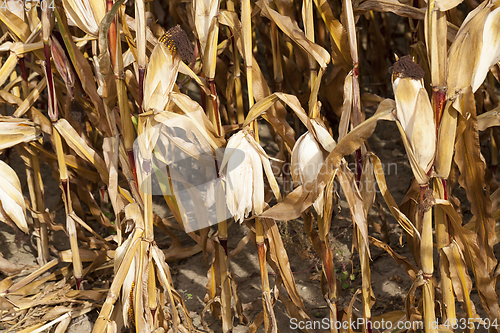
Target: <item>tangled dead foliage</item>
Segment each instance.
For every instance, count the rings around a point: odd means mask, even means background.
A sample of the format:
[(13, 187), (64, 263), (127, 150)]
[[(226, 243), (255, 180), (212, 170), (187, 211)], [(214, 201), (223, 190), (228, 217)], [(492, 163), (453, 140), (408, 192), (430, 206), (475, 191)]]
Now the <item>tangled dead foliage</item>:
[[(196, 331), (188, 308), (173, 282), (169, 263), (202, 252), (207, 264), (206, 308), (200, 313), (205, 329), (208, 312), (221, 323), (222, 332), (231, 332), (236, 318), (253, 333), (262, 325), (266, 332), (278, 332), (276, 305), (280, 301), (288, 316), (304, 323), (313, 320), (298, 291), (278, 223), (302, 218), (303, 230), (322, 264), (319, 287), (332, 323), (363, 317), (364, 321), (423, 321), (426, 332), (453, 332), (459, 305), (466, 313), (466, 322), (475, 327), (500, 322), (497, 283), (500, 272), (494, 246), (498, 243), (499, 187), (495, 179), (499, 145), (500, 1), (434, 0), (412, 2), (376, 0), (231, 1), (123, 0), (42, 0), (37, 2), (4, 0), (0, 8), (1, 36), (0, 100), (4, 109), (0, 121), (0, 148), (5, 161), (13, 150), (23, 159), (27, 177), (27, 190), (23, 192), (18, 175), (20, 168), (0, 160), (0, 220), (33, 238), (39, 266), (21, 268), (0, 256), (0, 322), (11, 332), (65, 332), (71, 320), (96, 309), (99, 314), (92, 332), (120, 332), (126, 326), (139, 332)], [(381, 161), (367, 143), (380, 120), (395, 122), (415, 179), (399, 207), (388, 189)], [(348, 306), (342, 307), (330, 234), (336, 222), (334, 207), (340, 192), (347, 203), (353, 227), (352, 245), (357, 251), (362, 282)], [(370, 245), (386, 251), (407, 273), (411, 281), (404, 308), (374, 317), (371, 310), (376, 299), (372, 290)], [(257, 247), (262, 296), (261, 312), (251, 318), (245, 312), (229, 262), (251, 242)], [(388, 209), (404, 232), (413, 260), (397, 253), (368, 229), (368, 213), (375, 203), (377, 185)], [(59, 182), (65, 217), (63, 224), (45, 206), (41, 161), (49, 165)], [(280, 151), (272, 157), (261, 147), (258, 123), (269, 128)], [(162, 219), (153, 212), (153, 195), (162, 196), (174, 218)], [(49, 240), (52, 233), (63, 230), (71, 249), (57, 252)], [(250, 231), (231, 252), (227, 240), (240, 224), (244, 223)], [(465, 190), (472, 217), (465, 219), (460, 213), (459, 187)], [(159, 249), (154, 231), (165, 233), (171, 240), (169, 249)], [(197, 245), (183, 247), (174, 230), (185, 232)], [(477, 289), (481, 304), (471, 302), (471, 289)], [(371, 323), (357, 327), (355, 331), (373, 332)], [(103, 283), (83, 287), (84, 278)], [(488, 318), (480, 318), (475, 308), (482, 306)], [(271, 284), (267, 269), (277, 275)]]

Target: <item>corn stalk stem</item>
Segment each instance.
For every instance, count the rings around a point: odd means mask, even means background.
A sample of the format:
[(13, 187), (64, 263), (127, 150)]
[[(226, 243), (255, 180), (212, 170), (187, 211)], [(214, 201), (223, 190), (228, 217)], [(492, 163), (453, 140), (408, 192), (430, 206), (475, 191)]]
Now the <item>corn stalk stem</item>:
[[(61, 178), (61, 186), (63, 190), (63, 195), (65, 204), (66, 216), (66, 226), (69, 237), (71, 250), (75, 281), (77, 290), (81, 290), (81, 284), (83, 273), (83, 271), (78, 245), (76, 223), (72, 217), (70, 217), (70, 213), (72, 212), (72, 208), (69, 185), (69, 182), (67, 178)], [(53, 136), (59, 138), (55, 140), (56, 144), (56, 147), (60, 145), (62, 149), (62, 143), (59, 135), (55, 129), (53, 132)], [(56, 154), (59, 156), (63, 153), (60, 151)], [(64, 169), (66, 168), (65, 163), (64, 165)], [(64, 163), (64, 157), (62, 162)], [(60, 163), (59, 166), (61, 168)]]
[(143, 91), (144, 85), (144, 80), (146, 68), (145, 67), (139, 67), (139, 71), (138, 69), (139, 74), (139, 78), (138, 82), (139, 84), (138, 93), (139, 113), (140, 114), (144, 113), (143, 104), (144, 89)]
[[(241, 80), (241, 68), (238, 50), (236, 44), (235, 40), (234, 35), (231, 35), (231, 51), (233, 55), (234, 73), (233, 72), (235, 82), (234, 83), (235, 95), (237, 118), (237, 123), (241, 125), (244, 121), (244, 108), (242, 91)], [(233, 0), (227, 0), (227, 9), (230, 11), (235, 12), (235, 5)]]
[[(330, 319), (332, 323), (336, 323), (337, 319), (338, 293), (337, 289), (334, 262), (333, 260), (334, 258), (332, 251), (329, 244), (328, 233), (326, 229), (324, 217), (319, 214), (318, 215), (317, 221), (318, 225), (318, 231), (321, 249), (321, 256), (324, 276), (326, 277), (328, 286), (328, 300), (331, 304), (330, 311)], [(335, 333), (337, 330), (333, 324), (330, 330)]]
[(433, 253), (433, 240), (432, 217), (432, 209), (431, 205), (432, 199), (432, 191), (429, 191), (429, 184), (420, 187), (419, 213), (419, 217), (422, 221), (421, 223), (422, 227), (421, 238), (420, 254), (422, 261), (422, 266), (423, 276), (425, 283), (423, 286), (424, 314), (424, 324), (427, 332), (436, 332), (436, 327), (434, 327), (435, 320), (434, 303), (433, 274), (434, 270)]
[(282, 67), (281, 58), (282, 58), (279, 44), (279, 37), (277, 25), (274, 21), (271, 21), (271, 38), (273, 57), (273, 70), (275, 85), (275, 89), (278, 93), (282, 91), (283, 75), (283, 71)]
[(437, 135), (446, 99), (445, 77), (447, 61), (447, 27), (446, 14), (437, 9), (435, 0), (429, 0), (427, 10), (427, 49), (429, 57), (429, 62), (431, 74), (431, 80), (433, 92), (432, 101), (435, 114), (436, 127)]
[[(322, 217), (318, 216), (319, 234), (314, 229), (312, 223), (312, 213), (303, 213), (302, 218), (304, 222), (304, 227), (313, 246), (316, 252), (322, 261), (322, 267), (324, 275), (327, 279), (329, 289), (328, 291), (328, 295), (324, 295), (330, 309), (330, 319), (333, 323), (337, 322), (338, 312), (338, 292), (336, 288), (336, 279), (332, 252), (328, 241), (328, 237), (325, 237)], [(338, 332), (334, 325), (330, 325), (331, 332)]]
[[(44, 204), (43, 193), (43, 183), (40, 170), (40, 166), (38, 154), (38, 149), (33, 146), (33, 151), (32, 162), (34, 174), (34, 185), (37, 207), (36, 205), (38, 211), (43, 211)], [(41, 256), (42, 262), (46, 263), (50, 259), (49, 246), (49, 240), (47, 224), (44, 222), (40, 221), (40, 230), (41, 252)]]
[[(36, 211), (44, 211), (43, 190), (43, 184), (40, 171), (40, 166), (38, 154), (38, 149), (32, 146), (32, 153), (30, 154), (31, 168), (26, 167), (27, 179), (32, 207)], [(50, 257), (48, 245), (48, 232), (46, 223), (42, 222), (35, 216), (33, 217), (35, 228), (38, 232), (39, 236), (37, 239), (38, 262), (41, 266), (45, 265)]]
[(369, 260), (368, 249), (362, 241), (362, 235), (360, 229), (356, 227), (357, 236), (359, 253), (362, 277), (362, 294), (363, 312), (363, 316), (365, 320), (366, 326), (362, 328), (364, 332), (372, 333), (371, 322), (371, 273)]
[(136, 168), (135, 159), (134, 155), (133, 150), (127, 150), (127, 155), (131, 168), (134, 178), (135, 186), (133, 187), (137, 188), (137, 173)]
[[(231, 298), (231, 291), (229, 273), (229, 265), (227, 251), (227, 234), (225, 240), (219, 236), (220, 245), (218, 245), (218, 251), (217, 251), (219, 258), (218, 262), (219, 266), (220, 277), (221, 291), (221, 307), (222, 317), (223, 333), (232, 332)], [(219, 234), (223, 228), (224, 223), (227, 231), (227, 222), (225, 221), (220, 223), (219, 224)]]
[(427, 8), (427, 48), (428, 52), (432, 86), (440, 89), (444, 89), (445, 83), (446, 64), (447, 58), (447, 31), (446, 14), (436, 8), (436, 0), (429, 0)]
[(55, 90), (52, 71), (51, 66), (51, 54), (49, 42), (44, 42), (45, 66), (45, 70), (47, 79), (48, 97), (48, 113), (51, 120), (53, 122), (57, 121), (58, 117), (57, 104), (55, 98), (56, 98), (55, 94)]
[(243, 43), (247, 80), (247, 85), (249, 109), (253, 106), (254, 102), (253, 90), (252, 65), (253, 58), (252, 47), (252, 39), (251, 16), (251, 9), (250, 0), (241, 0), (241, 10), (242, 12), (241, 17), (242, 31)]
[[(114, 69), (117, 88), (118, 104), (120, 112), (122, 127), (124, 145), (128, 155), (130, 164), (135, 177), (135, 181), (137, 182), (137, 176), (136, 174), (135, 161), (132, 165), (133, 159), (133, 155), (132, 151), (135, 138), (135, 131), (133, 123), (132, 124), (131, 114), (128, 102), (127, 89), (123, 65), (123, 61), (121, 43), (116, 43), (116, 53), (114, 57), (116, 57), (116, 62), (114, 62)], [(119, 30), (119, 21), (114, 29), (115, 33)], [(129, 159), (131, 154), (132, 159)]]
[[(337, 322), (338, 295), (336, 285), (336, 279), (334, 263), (333, 261), (334, 257), (327, 238), (321, 241), (322, 256), (323, 266), (323, 272), (326, 276), (328, 287), (328, 298), (331, 303), (330, 314), (330, 322), (333, 323)], [(334, 324), (330, 326), (331, 332), (336, 332), (338, 331)]]
[[(354, 127), (358, 126), (362, 122), (361, 107), (360, 95), (358, 69), (358, 63), (354, 61), (353, 76), (353, 110), (352, 108), (353, 115), (352, 122)], [(361, 181), (362, 169), (362, 159), (361, 148), (356, 150), (356, 171), (355, 169), (356, 180), (358, 183)]]
[(146, 257), (148, 243), (141, 239), (139, 249), (139, 265), (135, 267), (136, 271), (135, 286), (133, 299), (134, 319), (135, 323), (135, 327), (137, 332), (144, 331), (145, 328), (142, 326), (145, 324), (143, 318), (144, 314), (143, 291), (142, 287), (143, 283), (144, 261)]
[(148, 272), (148, 281), (147, 285), (148, 295), (148, 307), (150, 311), (152, 319), (152, 325), (154, 328), (155, 320), (155, 316), (157, 309), (158, 305), (156, 295), (156, 282), (155, 271), (153, 263), (150, 257)]
[(141, 187), (140, 192), (141, 196), (144, 201), (144, 223), (145, 227), (144, 236), (146, 241), (154, 241), (154, 220), (151, 182), (152, 172), (151, 164), (151, 160), (144, 160), (142, 170), (144, 173), (144, 180)]
[(23, 57), (19, 57), (18, 62), (20, 66), (21, 76), (24, 82), (28, 83), (28, 77), (25, 62), (25, 58)]
[[(303, 0), (304, 12), (304, 22), (305, 32), (307, 39), (314, 43), (315, 41), (314, 25), (313, 4), (312, 0)], [(314, 86), (317, 76), (316, 62), (314, 58), (310, 54), (308, 57), (310, 73), (309, 84), (310, 89), (312, 90)]]
[(263, 225), (259, 218), (255, 218), (256, 242), (258, 250), (259, 264), (261, 278), (263, 297), (263, 308), (264, 318), (265, 332), (271, 332), (273, 327), (272, 322), (275, 321), (274, 317), (274, 313), (273, 309), (269, 307), (268, 300), (270, 300), (270, 291), (268, 274), (266, 256), (266, 251), (264, 229)]
[[(242, 89), (241, 78), (241, 73), (240, 64), (238, 59), (236, 59), (235, 64), (235, 74), (234, 72), (235, 80), (235, 88), (234, 86), (235, 91), (236, 103), (237, 119), (237, 123), (239, 124), (243, 124), (245, 116), (244, 115), (244, 109)], [(238, 58), (238, 53), (236, 52), (235, 58)]]
[(25, 61), (25, 57), (23, 56), (24, 57), (19, 57), (18, 62), (20, 67), (21, 75), (21, 76), (23, 80), (21, 83), (23, 94), (23, 98), (27, 98), (29, 94), (28, 82), (28, 78)]
[[(114, 18), (111, 24), (108, 32), (109, 46), (110, 55), (113, 67), (113, 69), (116, 65), (117, 56), (117, 43), (116, 22), (116, 18)], [(106, 9), (109, 13), (113, 5), (113, 0), (106, 0)]]
[[(80, 290), (83, 271), (78, 246), (76, 227), (75, 220), (68, 215), (72, 212), (72, 209), (68, 177), (61, 137), (53, 125), (52, 129), (52, 136), (57, 158), (59, 170), (61, 186), (63, 190), (63, 196), (65, 207), (67, 226), (67, 231), (69, 235), (71, 249), (73, 260), (74, 275), (77, 289)], [(47, 36), (44, 36), (45, 73), (47, 78), (49, 99), (48, 104), (49, 116), (53, 124), (57, 121), (58, 116), (56, 96), (50, 59), (51, 57), (50, 48)], [(49, 25), (49, 19), (41, 21)]]
[(222, 135), (222, 131), (220, 115), (218, 103), (217, 98), (217, 93), (214, 79), (212, 78), (208, 80), (209, 84), (211, 93), (211, 96), (210, 96), (212, 104), (213, 112), (214, 120), (213, 118), (214, 126), (217, 131), (218, 136)]
[[(435, 215), (436, 243), (440, 258), (439, 266), (441, 279), (441, 287), (443, 295), (443, 302), (446, 306), (444, 311), (445, 317), (444, 319), (452, 323), (455, 317), (456, 319), (455, 298), (453, 291), (452, 281), (448, 273), (450, 264), (445, 254), (442, 249), (450, 244), (451, 238), (449, 232), (450, 223), (447, 215), (441, 210), (435, 209)], [(437, 197), (447, 200), (446, 185), (446, 180), (435, 179), (434, 182), (435, 186), (434, 186)]]
[(139, 75), (138, 80), (139, 87), (138, 88), (138, 92), (139, 112), (140, 114), (148, 110), (143, 110), (144, 84), (144, 80), (146, 68), (146, 20), (145, 15), (144, 0), (135, 0), (135, 12), (137, 40), (137, 52), (138, 74)]
[[(345, 7), (345, 11), (347, 19), (347, 31), (348, 33), (350, 50), (353, 63), (353, 67), (352, 71), (353, 75), (352, 86), (353, 91), (352, 122), (353, 127), (358, 126), (363, 121), (363, 117), (361, 109), (359, 78), (359, 61), (357, 45), (357, 40), (355, 26), (355, 20), (353, 12), (352, 0), (345, 0), (343, 4)], [(361, 172), (362, 158), (361, 149), (356, 149), (356, 180), (359, 182), (361, 178)]]
[[(228, 247), (227, 249), (228, 229), (227, 220), (223, 220), (218, 223), (218, 228), (219, 234), (218, 236), (219, 244), (216, 244), (218, 251), (216, 251), (219, 260), (215, 261), (219, 264), (219, 273), (221, 292), (221, 301), (222, 323), (224, 333), (232, 332), (231, 298), (231, 290), (229, 276)], [(210, 97), (212, 102), (210, 115), (213, 115), (213, 121), (218, 135), (222, 136), (222, 130), (215, 83), (214, 78), (208, 80), (211, 93)], [(219, 172), (217, 161), (214, 159), (217, 175)], [(233, 50), (236, 48), (233, 42)]]
[[(112, 59), (117, 59), (113, 64), (117, 89), (117, 97), (118, 105), (122, 127), (121, 128), (123, 140), (123, 144), (133, 176), (133, 179), (127, 179), (133, 194), (139, 194), (137, 183), (137, 173), (133, 151), (133, 146), (135, 138), (135, 129), (132, 121), (131, 114), (128, 102), (127, 89), (123, 65), (123, 61), (121, 43), (118, 44), (115, 39), (116, 46), (115, 56), (110, 51)], [(113, 27), (111, 24), (110, 31), (115, 31), (115, 38), (116, 40), (116, 34), (119, 29), (119, 22), (116, 20), (117, 24)], [(120, 163), (126, 163), (125, 160), (120, 159)], [(122, 166), (122, 168), (126, 168), (128, 166)], [(111, 40), (109, 45), (112, 45)]]

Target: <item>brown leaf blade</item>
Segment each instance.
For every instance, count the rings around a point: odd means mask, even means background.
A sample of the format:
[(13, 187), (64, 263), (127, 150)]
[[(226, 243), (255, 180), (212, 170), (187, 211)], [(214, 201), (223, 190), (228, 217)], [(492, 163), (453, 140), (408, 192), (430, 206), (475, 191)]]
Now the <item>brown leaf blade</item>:
[(496, 296), (494, 284), (495, 279), (492, 277), (497, 261), (493, 252), (493, 247), (496, 241), (495, 222), (491, 215), (491, 203), (489, 192), (484, 190), (486, 164), (481, 154), (480, 149), (475, 102), (471, 87), (469, 86), (461, 97), (463, 105), (462, 114), (459, 118), (458, 124), (455, 161), (460, 171), (459, 184), (465, 188), (468, 199), (471, 203), (471, 209), (476, 219), (476, 230), (479, 246), (482, 250), (481, 255), (475, 258), (476, 267), (475, 272), (477, 285), (483, 304), (491, 318), (500, 318), (500, 310)]

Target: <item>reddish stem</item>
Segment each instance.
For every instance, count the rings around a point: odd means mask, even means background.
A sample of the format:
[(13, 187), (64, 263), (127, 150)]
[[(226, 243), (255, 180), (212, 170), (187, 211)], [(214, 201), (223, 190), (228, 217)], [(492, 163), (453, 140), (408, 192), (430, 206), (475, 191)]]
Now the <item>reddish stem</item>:
[[(361, 122), (360, 98), (359, 81), (359, 66), (357, 62), (355, 62), (353, 68), (353, 91), (354, 95), (353, 100), (353, 111), (352, 109), (353, 115), (352, 122), (354, 127), (358, 126)], [(362, 170), (362, 161), (361, 148), (356, 149), (356, 171), (355, 169), (356, 179), (357, 183), (359, 183), (361, 178)]]
[(69, 203), (69, 195), (68, 180), (66, 179), (62, 179), (61, 182), (63, 190), (64, 198), (66, 201), (66, 203)]
[[(116, 26), (116, 19), (114, 18), (110, 26), (110, 28), (108, 32), (110, 54), (113, 67), (114, 69), (116, 65), (116, 49), (117, 45)], [(111, 9), (113, 5), (113, 0), (106, 0), (107, 11), (109, 12)]]
[(155, 316), (157, 309), (153, 309), (149, 310), (151, 311), (153, 322), (153, 326), (155, 321)]
[(134, 178), (134, 179), (137, 184), (137, 173), (136, 169), (135, 160), (133, 152), (133, 150), (129, 150), (128, 149), (127, 154), (132, 171)]
[(77, 290), (82, 290), (81, 287), (82, 278), (76, 278), (75, 276), (75, 279)]
[(438, 133), (439, 127), (441, 120), (446, 99), (446, 93), (443, 89), (437, 88), (433, 88), (433, 103), (435, 115), (436, 127), (436, 134)]
[(322, 240), (321, 245), (323, 257), (323, 263), (325, 270), (325, 272), (327, 279), (328, 286), (330, 291), (332, 290), (334, 281), (333, 283), (332, 269), (333, 257), (331, 251), (331, 250), (327, 244), (323, 241)]
[(28, 79), (27, 72), (26, 68), (25, 61), (24, 57), (20, 57), (19, 59), (19, 63), (21, 72), (22, 79), (27, 83), (28, 83)]
[(227, 257), (228, 257), (228, 250), (227, 239), (221, 238), (219, 236), (219, 242), (223, 248)]
[(48, 42), (44, 42), (44, 49), (45, 59), (46, 73), (48, 89), (49, 103), (49, 116), (53, 122), (57, 121), (58, 115), (57, 109), (57, 105), (55, 102), (54, 90), (54, 86), (51, 65), (51, 54), (50, 47)]

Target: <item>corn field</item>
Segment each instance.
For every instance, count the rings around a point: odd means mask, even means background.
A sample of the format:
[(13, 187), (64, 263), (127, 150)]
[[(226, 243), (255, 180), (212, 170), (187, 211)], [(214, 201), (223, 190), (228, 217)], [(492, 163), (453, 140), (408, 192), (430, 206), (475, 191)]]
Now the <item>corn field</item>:
[[(500, 321), (499, 293), (500, 183), (496, 180), (500, 139), (500, 0), (448, 0), (240, 0), (0, 0), (0, 78), (0, 217), (19, 248), (31, 249), (37, 260), (30, 265), (16, 264), (15, 253), (0, 253), (0, 332), (67, 332), (76, 319), (90, 315), (92, 328), (80, 332), (433, 332), (499, 332)], [(380, 255), (386, 255), (404, 276), (402, 301), (384, 312), (373, 290), (381, 282), (371, 277)], [(311, 288), (321, 296), (320, 314), (305, 300), (290, 260), (299, 247), (308, 251), (318, 271)], [(197, 257), (204, 276), (203, 292), (180, 289), (175, 276), (185, 260)], [(256, 266), (245, 268), (258, 277), (256, 303), (240, 295), (245, 283), (236, 273), (238, 259), (255, 252)], [(407, 172), (386, 177), (391, 156), (381, 150), (390, 141), (399, 146)], [(346, 233), (349, 268), (338, 262), (338, 232)], [(393, 194), (395, 181), (405, 189), (400, 198)], [(193, 296), (204, 309), (189, 309)], [(56, 198), (60, 205), (48, 207), (47, 201)]]

